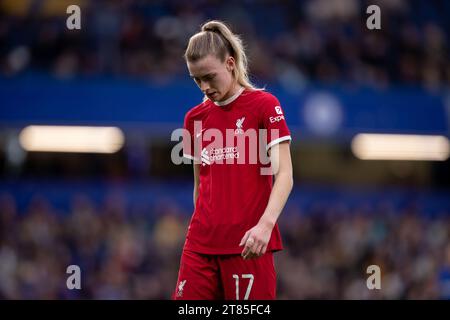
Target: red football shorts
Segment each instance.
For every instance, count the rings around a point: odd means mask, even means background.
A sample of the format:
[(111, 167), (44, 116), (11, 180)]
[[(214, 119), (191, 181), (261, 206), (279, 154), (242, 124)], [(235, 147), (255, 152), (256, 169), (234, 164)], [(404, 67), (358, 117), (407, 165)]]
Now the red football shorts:
[(206, 255), (184, 250), (181, 259), (177, 285), (173, 294), (172, 298), (176, 300), (272, 300), (276, 298), (276, 276), (274, 264), (273, 253), (269, 252), (258, 258), (245, 260), (239, 255)]

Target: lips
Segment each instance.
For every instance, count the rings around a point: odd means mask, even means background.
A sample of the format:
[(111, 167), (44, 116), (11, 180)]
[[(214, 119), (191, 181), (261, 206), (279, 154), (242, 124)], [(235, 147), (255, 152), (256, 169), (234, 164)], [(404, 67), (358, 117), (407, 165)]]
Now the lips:
[(210, 97), (210, 99), (215, 97), (217, 94), (217, 92), (212, 92), (214, 93), (210, 93), (206, 94), (209, 99)]

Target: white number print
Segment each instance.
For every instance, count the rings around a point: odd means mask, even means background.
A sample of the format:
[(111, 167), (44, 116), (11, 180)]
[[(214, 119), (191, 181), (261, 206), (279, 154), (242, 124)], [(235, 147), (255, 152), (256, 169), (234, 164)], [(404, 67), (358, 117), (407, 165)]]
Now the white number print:
[[(249, 282), (244, 298), (244, 300), (248, 300), (250, 293), (254, 280), (254, 275), (252, 274), (242, 274), (242, 279), (250, 279)], [(239, 300), (239, 275), (235, 274), (233, 274), (233, 278), (235, 279), (236, 289), (236, 300)]]

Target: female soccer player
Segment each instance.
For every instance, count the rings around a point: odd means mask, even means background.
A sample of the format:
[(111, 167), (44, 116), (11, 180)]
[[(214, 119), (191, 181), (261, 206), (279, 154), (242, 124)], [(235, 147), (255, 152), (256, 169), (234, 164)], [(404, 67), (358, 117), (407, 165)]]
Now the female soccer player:
[[(186, 113), (184, 125), (187, 133), (183, 140), (183, 156), (194, 160), (194, 212), (190, 222), (181, 259), (177, 284), (172, 298), (177, 299), (227, 300), (276, 299), (276, 277), (273, 252), (283, 249), (280, 233), (276, 222), (287, 200), (293, 185), (292, 166), (289, 147), (291, 138), (279, 101), (272, 95), (264, 90), (255, 88), (248, 79), (246, 55), (239, 37), (231, 32), (225, 24), (219, 21), (211, 21), (204, 24), (199, 32), (190, 38), (185, 54), (185, 58), (190, 75), (204, 94), (204, 101)], [(259, 157), (255, 159), (254, 154), (259, 155), (261, 150), (266, 158), (266, 163)], [(273, 173), (267, 174), (263, 169), (270, 169)]]

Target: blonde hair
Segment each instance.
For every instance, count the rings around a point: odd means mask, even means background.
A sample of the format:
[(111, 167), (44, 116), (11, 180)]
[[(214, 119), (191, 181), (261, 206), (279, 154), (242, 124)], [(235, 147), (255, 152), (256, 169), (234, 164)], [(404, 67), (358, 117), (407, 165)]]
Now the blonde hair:
[(184, 55), (186, 61), (194, 62), (203, 58), (210, 54), (213, 54), (223, 62), (228, 54), (234, 58), (236, 67), (232, 71), (234, 77), (241, 86), (248, 89), (259, 90), (249, 81), (248, 68), (248, 62), (242, 41), (239, 36), (233, 33), (225, 23), (217, 20), (213, 20), (203, 24), (200, 31), (191, 37)]

